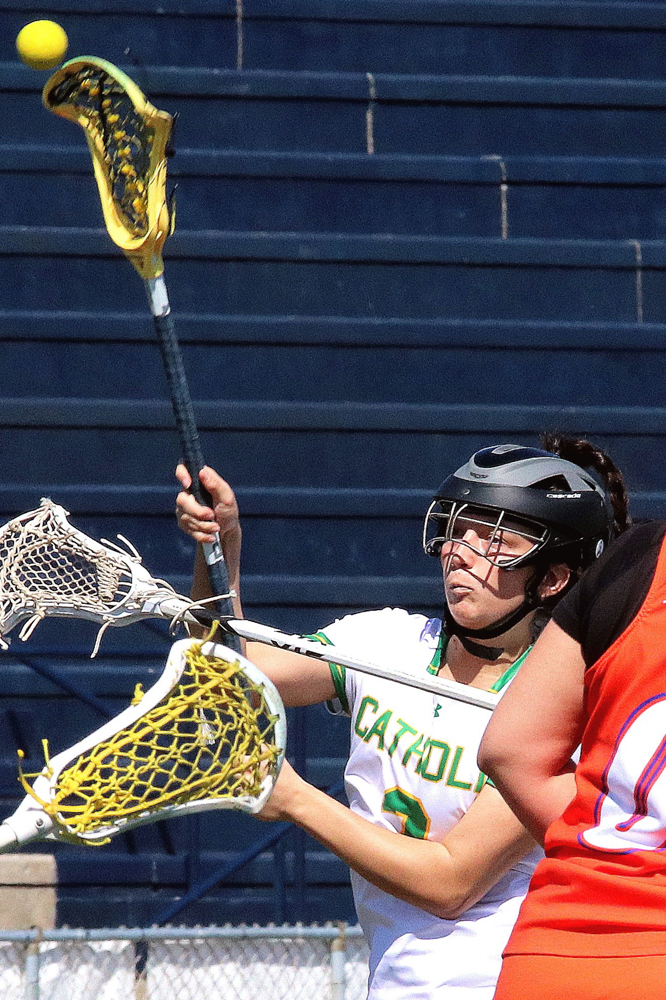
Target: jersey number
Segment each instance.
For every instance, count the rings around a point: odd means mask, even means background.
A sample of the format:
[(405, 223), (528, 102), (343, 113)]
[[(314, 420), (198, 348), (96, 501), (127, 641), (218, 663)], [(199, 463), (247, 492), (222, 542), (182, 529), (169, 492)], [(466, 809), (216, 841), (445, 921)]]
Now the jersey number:
[(660, 694), (634, 712), (622, 728), (613, 754), (604, 772), (603, 778), (607, 793), (600, 798), (595, 809), (596, 825), (582, 834), (583, 843), (600, 850), (611, 851), (653, 850), (666, 847), (666, 694)]
[(402, 833), (417, 839), (426, 839), (430, 829), (431, 821), (420, 800), (415, 796), (396, 786), (385, 793), (382, 804), (382, 811), (400, 816), (403, 820)]

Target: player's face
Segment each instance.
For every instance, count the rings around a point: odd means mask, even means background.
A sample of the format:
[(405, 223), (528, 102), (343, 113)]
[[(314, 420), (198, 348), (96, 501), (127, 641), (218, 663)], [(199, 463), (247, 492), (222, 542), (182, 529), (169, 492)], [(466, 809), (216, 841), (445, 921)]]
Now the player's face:
[(497, 530), (494, 525), (460, 518), (455, 529), (455, 537), (442, 544), (441, 557), (445, 595), (450, 612), (459, 625), (475, 628), (483, 628), (509, 613), (523, 602), (526, 583), (533, 571), (531, 567), (522, 567), (509, 571), (496, 564), (505, 560), (509, 561), (528, 552), (532, 547), (530, 540), (507, 529)]

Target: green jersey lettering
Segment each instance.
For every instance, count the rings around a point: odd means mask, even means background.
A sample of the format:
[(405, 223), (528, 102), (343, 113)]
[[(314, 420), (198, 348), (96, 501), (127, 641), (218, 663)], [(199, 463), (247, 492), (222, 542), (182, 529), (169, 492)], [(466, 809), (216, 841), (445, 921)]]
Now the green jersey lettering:
[[(424, 747), (424, 755), (415, 770), (425, 779), (434, 782), (438, 782), (442, 780), (450, 752), (450, 748), (447, 743), (437, 740), (428, 739)], [(435, 752), (434, 759), (440, 758), (436, 770), (433, 761), (433, 770), (429, 771), (430, 764), (433, 757), (433, 749)], [(440, 751), (439, 755), (436, 751)]]
[(449, 786), (468, 790), (472, 787), (470, 782), (463, 782), (456, 780), (457, 769), (462, 755), (465, 748), (458, 746), (455, 752), (451, 767), (446, 783)]
[(424, 738), (421, 733), (416, 740), (408, 747), (402, 759), (402, 765), (406, 766), (412, 754), (416, 755), (421, 759), (425, 748), (420, 746)]
[(479, 772), (479, 777), (475, 786), (474, 791), (476, 793), (480, 792), (484, 786), (487, 781), (487, 776), (483, 772)]
[(420, 800), (415, 796), (396, 786), (385, 793), (382, 804), (382, 811), (403, 817), (402, 833), (418, 839), (426, 839), (430, 830), (431, 821)]
[(379, 706), (377, 700), (371, 697), (366, 695), (362, 700), (356, 720), (354, 725), (355, 731), (360, 738), (364, 739), (368, 730), (368, 725), (362, 731), (361, 726), (361, 721), (366, 708), (371, 707), (375, 713), (378, 711)]
[(399, 741), (404, 734), (408, 732), (414, 736), (417, 734), (417, 730), (410, 726), (401, 719), (397, 720), (399, 728), (388, 750), (389, 757), (390, 755), (391, 757), (397, 748)]
[(363, 738), (367, 744), (373, 736), (378, 736), (378, 749), (384, 750), (384, 738), (387, 726), (393, 714), (393, 711), (388, 710), (376, 719), (372, 726)]

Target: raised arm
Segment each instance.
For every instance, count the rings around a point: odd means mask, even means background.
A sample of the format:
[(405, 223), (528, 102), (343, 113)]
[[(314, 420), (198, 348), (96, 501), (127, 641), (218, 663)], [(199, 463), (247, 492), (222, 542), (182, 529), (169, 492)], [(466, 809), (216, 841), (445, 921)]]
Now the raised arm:
[(206, 465), (200, 472), (200, 482), (211, 496), (213, 507), (200, 505), (196, 499), (189, 491), (192, 482), (190, 474), (183, 464), (178, 464), (175, 474), (183, 488), (176, 498), (176, 511), (179, 527), (198, 543), (195, 559), (194, 574), (191, 596), (197, 601), (212, 596), (202, 548), (202, 543), (211, 543), (219, 536), (227, 571), (230, 589), (236, 591), (239, 596), (233, 599), (234, 613), (238, 617), (243, 617), (240, 596), (240, 560), (242, 536), (238, 507), (234, 493), (230, 485), (211, 468)]
[[(219, 534), (231, 589), (236, 591), (237, 597), (233, 599), (234, 614), (239, 618), (243, 617), (241, 594), (240, 561), (242, 533), (237, 502), (231, 486), (212, 468), (204, 467), (200, 474), (201, 481), (213, 500), (213, 507), (201, 506), (188, 491), (192, 480), (184, 465), (178, 465), (176, 475), (183, 488), (175, 500), (179, 527), (198, 543), (195, 559), (193, 584), (191, 594), (194, 601), (212, 597), (201, 544), (212, 540)], [(258, 643), (247, 642), (245, 655), (253, 662), (275, 683), (286, 706), (299, 706), (318, 703), (335, 697), (335, 687), (327, 664), (304, 656)]]
[(495, 789), (485, 786), (467, 812), (441, 842), (397, 835), (395, 831), (379, 827), (306, 782), (285, 762), (274, 791), (259, 817), (266, 820), (287, 820), (296, 824), (343, 860), (364, 878), (386, 892), (444, 919), (456, 919), (487, 893), (509, 869), (535, 846), (533, 840), (509, 809)]
[(576, 793), (571, 756), (581, 740), (584, 721), (583, 708), (585, 665), (579, 644), (551, 620), (540, 637), (495, 711), (486, 729), (478, 755), (479, 766), (494, 782), (504, 798), (528, 829), (541, 842), (550, 823), (562, 814)]

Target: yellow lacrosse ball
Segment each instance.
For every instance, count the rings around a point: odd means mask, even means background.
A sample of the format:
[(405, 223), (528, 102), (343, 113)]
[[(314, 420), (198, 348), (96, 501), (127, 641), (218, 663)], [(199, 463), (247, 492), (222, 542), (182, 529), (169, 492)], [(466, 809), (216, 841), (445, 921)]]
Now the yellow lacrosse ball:
[(31, 22), (25, 25), (18, 34), (16, 41), (16, 46), (20, 59), (29, 66), (38, 70), (45, 70), (53, 68), (63, 61), (68, 45), (68, 37), (64, 29), (54, 21), (45, 19)]

